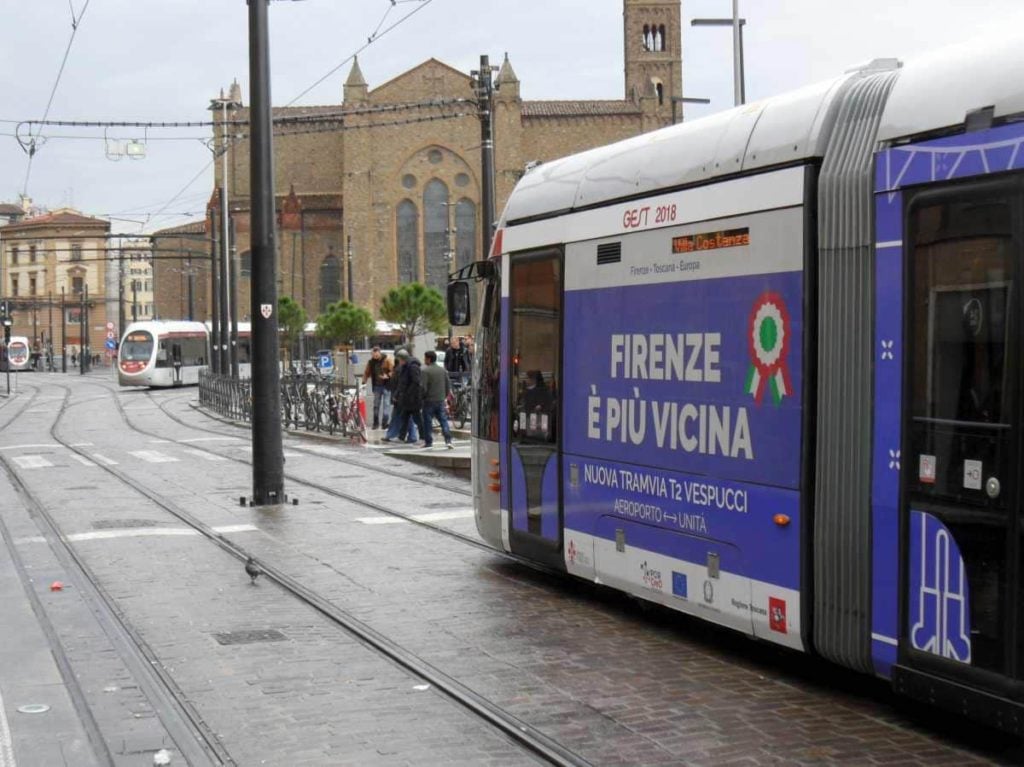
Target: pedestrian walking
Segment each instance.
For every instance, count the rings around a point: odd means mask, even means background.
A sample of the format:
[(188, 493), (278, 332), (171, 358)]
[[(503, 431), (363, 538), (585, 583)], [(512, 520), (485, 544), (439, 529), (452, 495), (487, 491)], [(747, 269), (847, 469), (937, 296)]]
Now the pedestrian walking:
[(421, 377), (423, 395), (422, 414), (423, 448), (433, 447), (433, 422), (436, 417), (440, 425), (447, 449), (453, 449), (452, 438), (446, 412), (446, 403), (448, 395), (451, 391), (451, 382), (447, 371), (436, 363), (437, 356), (435, 351), (427, 351), (424, 356), (425, 363), (422, 368)]
[(374, 346), (363, 373), (363, 385), (369, 383), (372, 388), (373, 398), (373, 429), (383, 428), (387, 430), (389, 423), (390, 393), (389, 386), (393, 370), (392, 362), (381, 351), (379, 346)]
[(72, 347), (71, 356), (71, 363), (72, 367), (77, 367), (77, 354), (76, 350)]
[(447, 372), (451, 381), (457, 382), (461, 385), (470, 370), (470, 363), (466, 348), (461, 337), (453, 338), (449, 347), (444, 356), (444, 368)]
[(416, 443), (420, 422), (422, 403), (422, 392), (420, 380), (420, 362), (405, 349), (399, 349), (395, 354), (397, 369), (392, 376), (397, 379), (394, 394), (395, 407), (392, 414), (392, 420), (383, 442), (391, 442), (405, 434), (407, 443)]

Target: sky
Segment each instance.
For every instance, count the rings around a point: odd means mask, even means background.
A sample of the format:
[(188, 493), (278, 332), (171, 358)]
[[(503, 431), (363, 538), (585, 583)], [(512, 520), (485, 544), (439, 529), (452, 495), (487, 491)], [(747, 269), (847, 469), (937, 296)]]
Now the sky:
[[(15, 202), (25, 187), (35, 204), (51, 209), (70, 205), (90, 215), (111, 218), (114, 232), (145, 233), (200, 217), (213, 184), (208, 127), (161, 130), (45, 127), (31, 163), (16, 137), (19, 121), (43, 118), (52, 94), (49, 119), (85, 121), (208, 121), (208, 102), (237, 77), (248, 105), (248, 52), (247, 3), (239, 0), (0, 0), (0, 202)], [(520, 80), (523, 99), (623, 99), (622, 0), (320, 0), (273, 2), (270, 7), (271, 92), (274, 106), (339, 104), (354, 53), (371, 89), (433, 56), (466, 73), (478, 66), (481, 53), (499, 64), (507, 51)], [(740, 0), (740, 13), (747, 21), (744, 34), (747, 101), (752, 101), (835, 76), (856, 65), (878, 57), (910, 58), (967, 39), (1004, 33), (1024, 23), (1022, 0), (845, 0)], [(731, 30), (690, 27), (691, 18), (731, 16), (731, 0), (683, 0), (683, 95), (710, 98), (711, 105), (686, 105), (687, 120), (733, 107)], [(114, 159), (129, 139), (145, 143), (145, 159)], [(61, 76), (57, 74), (72, 34), (72, 15), (79, 21)], [(299, 95), (338, 66), (319, 86)]]

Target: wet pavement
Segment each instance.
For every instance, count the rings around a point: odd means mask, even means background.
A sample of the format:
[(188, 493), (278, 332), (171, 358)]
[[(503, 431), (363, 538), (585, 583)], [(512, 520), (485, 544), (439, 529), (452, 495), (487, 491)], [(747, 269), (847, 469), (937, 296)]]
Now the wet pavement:
[[(1024, 752), (1014, 740), (894, 697), (883, 683), (637, 602), (596, 586), (537, 572), (493, 552), (301, 483), (331, 488), (457, 533), (475, 534), (466, 481), (397, 459), (381, 449), (290, 434), (285, 437), (287, 490), (298, 506), (250, 508), (237, 501), (252, 491), (246, 432), (194, 409), (195, 391), (121, 391), (104, 378), (22, 377), (18, 398), (0, 402), (0, 456), (51, 514), (79, 556), (237, 764), (536, 764), (518, 745), (404, 669), (399, 668), (265, 578), (252, 585), (238, 560), (187, 529), (182, 521), (102, 468), (108, 467), (229, 539), (595, 765), (1021, 764)], [(51, 755), (69, 753), (68, 764), (107, 763), (90, 739), (87, 719), (52, 658), (43, 624), (52, 622), (93, 719), (116, 764), (152, 764), (153, 753), (166, 746), (184, 764), (161, 717), (117, 654), (71, 575), (66, 591), (50, 593), (44, 584), (68, 576), (15, 488), (2, 484), (0, 519), (9, 530), (0, 560), (0, 589), (11, 607), (3, 630), (19, 638), (0, 651), (0, 688), (17, 764), (62, 764)], [(16, 572), (19, 559), (46, 612), (40, 621)], [(51, 712), (33, 717), (11, 713), (25, 700), (51, 701)], [(62, 448), (49, 433), (66, 392), (72, 397), (55, 433), (77, 448)]]

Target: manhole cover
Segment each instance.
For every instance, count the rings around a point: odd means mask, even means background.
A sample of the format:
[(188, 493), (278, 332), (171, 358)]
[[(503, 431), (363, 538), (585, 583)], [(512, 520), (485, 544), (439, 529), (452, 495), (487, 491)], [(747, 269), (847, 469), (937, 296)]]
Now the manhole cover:
[(288, 637), (276, 630), (245, 630), (241, 631), (214, 634), (214, 637), (219, 644), (224, 645), (234, 645), (266, 642), (285, 641)]
[(29, 704), (18, 707), (17, 711), (21, 713), (30, 714), (37, 714), (44, 713), (50, 710), (50, 706), (46, 704)]
[(92, 523), (93, 529), (118, 529), (139, 528), (156, 527), (159, 523), (153, 520), (139, 519), (115, 519), (111, 520), (97, 520)]

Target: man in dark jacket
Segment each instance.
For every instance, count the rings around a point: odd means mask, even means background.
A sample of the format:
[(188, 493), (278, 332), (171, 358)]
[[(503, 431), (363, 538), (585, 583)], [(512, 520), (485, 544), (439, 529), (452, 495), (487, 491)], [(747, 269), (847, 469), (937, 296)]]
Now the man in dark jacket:
[(446, 412), (447, 397), (451, 391), (451, 383), (447, 371), (436, 363), (437, 354), (428, 350), (425, 354), (425, 363), (421, 372), (423, 393), (422, 418), (422, 433), (424, 441), (424, 448), (431, 448), (433, 441), (432, 429), (434, 418), (440, 423), (445, 442), (448, 449), (453, 449), (452, 438)]
[(423, 401), (422, 397), (420, 363), (416, 358), (411, 356), (405, 349), (400, 349), (394, 354), (400, 366), (396, 372), (397, 384), (394, 394), (395, 406), (395, 414), (383, 442), (392, 442), (404, 431), (408, 430), (409, 442), (416, 442), (416, 430), (420, 425), (421, 416), (420, 412)]
[(444, 361), (444, 368), (448, 373), (451, 381), (461, 384), (467, 375), (470, 369), (470, 362), (462, 337), (456, 337), (452, 339), (451, 345), (445, 354)]

